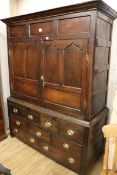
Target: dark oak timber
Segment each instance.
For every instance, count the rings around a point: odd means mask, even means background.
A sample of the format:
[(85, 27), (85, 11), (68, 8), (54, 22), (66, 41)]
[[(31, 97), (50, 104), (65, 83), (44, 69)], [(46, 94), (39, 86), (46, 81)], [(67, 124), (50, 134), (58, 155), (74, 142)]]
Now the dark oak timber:
[(108, 114), (108, 110), (106, 106), (106, 102), (108, 85), (108, 77), (110, 61), (110, 57), (111, 37), (113, 21), (117, 16), (116, 12), (101, 0), (97, 0), (59, 8), (58, 8), (10, 18), (4, 19), (2, 21), (7, 24), (9, 59), (9, 70), (11, 95), (8, 99), (8, 105), (9, 115), (11, 134), (18, 138), (43, 154), (64, 166), (82, 175), (86, 174), (87, 170), (91, 164), (102, 153), (104, 142), (102, 132), (101, 132), (103, 125), (105, 125)]

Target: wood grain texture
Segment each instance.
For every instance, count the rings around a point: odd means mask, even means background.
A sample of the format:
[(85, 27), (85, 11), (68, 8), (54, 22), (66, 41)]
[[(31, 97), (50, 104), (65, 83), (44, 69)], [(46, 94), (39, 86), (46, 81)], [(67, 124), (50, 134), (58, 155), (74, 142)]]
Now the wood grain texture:
[[(22, 100), (16, 100), (21, 102), (19, 106), (16, 102), (14, 103), (9, 97), (9, 104), (8, 108), (9, 110), (10, 124), (10, 128), (11, 134), (30, 146), (53, 160), (78, 173), (84, 175), (86, 171), (90, 166), (100, 155), (103, 150), (104, 142), (103, 136), (101, 131), (104, 124), (105, 124), (106, 118), (108, 114), (108, 110), (106, 109), (101, 112), (92, 120), (88, 122), (86, 126), (82, 123), (76, 124), (74, 120), (69, 115), (69, 122), (66, 115), (63, 119), (61, 116), (54, 115), (56, 116), (51, 115), (44, 110), (42, 111), (37, 110), (29, 108), (30, 104), (31, 103), (27, 103), (27, 107)], [(41, 132), (41, 136), (36, 133)], [(67, 143), (67, 148), (65, 147)], [(78, 123), (77, 119), (76, 120)]]
[[(81, 175), (85, 175), (92, 164), (100, 155), (103, 150), (104, 141), (101, 129), (105, 123), (108, 115), (108, 110), (106, 107), (106, 103), (108, 80), (108, 75), (110, 59), (109, 56), (110, 52), (112, 24), (113, 20), (116, 16), (116, 12), (103, 2), (99, 0), (79, 4), (55, 9), (3, 20), (7, 24), (8, 29), (9, 61), (11, 96), (8, 100), (8, 106), (10, 121), (10, 128), (12, 136), (15, 136), (33, 148), (55, 161)], [(25, 34), (28, 29), (27, 37)], [(27, 26), (27, 30), (24, 28)]]

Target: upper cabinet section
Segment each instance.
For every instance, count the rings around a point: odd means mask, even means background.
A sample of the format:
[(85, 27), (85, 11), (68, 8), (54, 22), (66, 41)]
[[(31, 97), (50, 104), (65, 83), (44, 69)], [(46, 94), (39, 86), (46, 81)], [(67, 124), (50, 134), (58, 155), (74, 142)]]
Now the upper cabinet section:
[[(115, 11), (102, 1), (100, 0), (94, 0), (96, 1), (92, 1), (74, 5), (62, 7), (50, 10), (38, 12), (30, 14), (14, 17), (1, 20), (6, 23), (8, 26), (8, 37), (12, 38), (27, 37), (45, 37), (46, 40), (53, 38), (53, 36), (60, 37), (67, 34), (72, 35), (76, 38), (76, 34), (78, 39), (79, 35), (79, 34), (83, 34), (83, 37), (90, 37), (90, 33), (92, 33), (92, 25), (93, 21), (95, 21), (97, 13), (98, 10), (107, 16), (112, 20), (116, 18), (117, 14)], [(47, 39), (46, 36), (50, 36)]]
[(30, 21), (25, 22), (16, 24), (12, 24), (9, 26), (8, 27), (8, 37), (11, 38), (30, 38), (28, 37), (33, 38), (37, 37), (45, 40), (58, 39), (65, 39), (66, 36), (67, 40), (69, 37), (69, 39), (74, 37), (75, 39), (80, 37), (80, 39), (82, 35), (84, 39), (90, 37), (91, 27), (92, 24), (93, 26), (93, 19), (96, 14), (96, 13), (92, 11), (90, 12), (84, 12), (80, 13), (68, 14), (62, 16), (58, 16), (45, 19), (41, 19)]

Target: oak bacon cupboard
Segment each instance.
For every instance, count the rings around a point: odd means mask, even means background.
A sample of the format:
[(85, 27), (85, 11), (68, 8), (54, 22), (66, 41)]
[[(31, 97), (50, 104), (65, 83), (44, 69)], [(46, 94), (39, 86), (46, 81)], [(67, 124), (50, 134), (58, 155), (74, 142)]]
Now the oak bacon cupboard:
[(106, 121), (108, 110), (106, 106), (106, 102), (108, 81), (108, 77), (110, 58), (111, 34), (113, 21), (117, 16), (116, 12), (103, 2), (99, 0), (54, 9), (25, 15), (5, 19), (1, 20), (7, 24), (8, 38), (9, 62), (10, 83), (11, 95), (8, 99), (8, 105), (10, 125), (11, 134), (29, 145), (48, 157), (68, 168), (82, 175), (86, 174), (87, 170), (91, 164), (100, 154), (103, 149), (103, 136), (101, 130)]

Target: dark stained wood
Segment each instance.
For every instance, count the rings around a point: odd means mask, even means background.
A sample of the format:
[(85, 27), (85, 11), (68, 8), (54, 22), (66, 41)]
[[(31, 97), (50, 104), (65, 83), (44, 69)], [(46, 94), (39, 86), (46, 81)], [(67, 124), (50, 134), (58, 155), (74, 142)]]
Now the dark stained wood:
[(110, 19), (105, 15), (100, 12), (98, 15), (97, 21), (96, 36), (96, 40), (98, 40), (97, 44), (96, 42), (95, 52), (94, 67), (93, 84), (92, 101), (92, 113), (96, 113), (101, 110), (101, 108), (105, 107), (106, 103), (107, 93), (108, 82), (108, 78), (110, 59), (110, 47), (111, 45), (107, 44), (110, 42), (111, 44), (111, 40), (112, 24)]
[(87, 17), (82, 17), (76, 18), (66, 19), (58, 20), (58, 34), (62, 34), (73, 33), (85, 32), (89, 32), (90, 30), (90, 16), (85, 16)]
[[(35, 107), (35, 112), (36, 114), (40, 115), (42, 122), (38, 123), (37, 127), (35, 122), (33, 126), (30, 121), (26, 120), (26, 118), (22, 116), (15, 116), (13, 115), (11, 110), (9, 110), (10, 124), (11, 130), (11, 134), (15, 136), (30, 146), (34, 148), (45, 155), (59, 163), (80, 174), (84, 175), (90, 164), (93, 161), (100, 155), (100, 153), (103, 149), (104, 142), (103, 137), (103, 135), (101, 131), (103, 125), (105, 124), (106, 118), (108, 114), (108, 110), (106, 109), (101, 112), (93, 119), (85, 124), (84, 125), (85, 122), (80, 123), (81, 121), (77, 119), (73, 120), (73, 117), (69, 116), (69, 123), (67, 119), (68, 117), (66, 114), (63, 119), (60, 114), (60, 117), (58, 112), (58, 117), (57, 115), (53, 116), (48, 115), (48, 109), (46, 112), (44, 109), (42, 113), (42, 109), (40, 106), (40, 110), (37, 106), (37, 110)], [(13, 103), (13, 98), (9, 98), (9, 104), (11, 103), (18, 106), (20, 101), (20, 109), (21, 107), (26, 110), (30, 105), (30, 103), (24, 103), (23, 101), (14, 99)], [(62, 145), (67, 143), (69, 146), (69, 150), (66, 150)], [(51, 122), (52, 125), (48, 127), (45, 124), (46, 121)], [(67, 131), (70, 130), (74, 131), (74, 134), (70, 136)], [(41, 135), (37, 136), (37, 131), (41, 133)], [(74, 162), (70, 164), (69, 160)], [(15, 102), (18, 101), (18, 104)], [(70, 159), (68, 158), (72, 158), (72, 160)], [(59, 129), (54, 129), (57, 128)]]
[(11, 92), (13, 96), (17, 96), (27, 98), (33, 100), (31, 101), (36, 101), (40, 99), (40, 84), (38, 80), (39, 79), (40, 71), (39, 66), (40, 68), (40, 53), (39, 42), (37, 41), (21, 41), (17, 42), (10, 42), (9, 45), (10, 47), (9, 52), (9, 56), (10, 74)]
[(30, 35), (48, 35), (53, 33), (53, 25), (52, 21), (47, 22), (49, 21), (46, 22), (38, 23), (31, 24), (30, 27)]
[(53, 160), (81, 175), (85, 175), (91, 164), (102, 153), (104, 142), (101, 130), (106, 121), (108, 114), (108, 110), (106, 107), (106, 103), (108, 84), (108, 76), (110, 61), (110, 49), (112, 41), (111, 37), (113, 20), (117, 17), (117, 13), (102, 1), (101, 0), (97, 0), (75, 5), (45, 11), (1, 20), (7, 24), (8, 32), (9, 66), (10, 80), (11, 96), (8, 100), (8, 106), (11, 134), (15, 136), (27, 144)]
[(9, 32), (9, 37), (24, 37), (28, 36), (29, 32), (28, 34), (28, 26), (26, 25), (22, 25), (20, 26), (10, 27), (8, 28)]
[(79, 157), (80, 158), (81, 157), (82, 149), (82, 145), (74, 143), (74, 142), (69, 141), (69, 138), (68, 141), (65, 137), (61, 137), (57, 135), (55, 135), (51, 138), (53, 139), (51, 140), (53, 145), (58, 148), (68, 153), (74, 154), (76, 156), (74, 157)]

